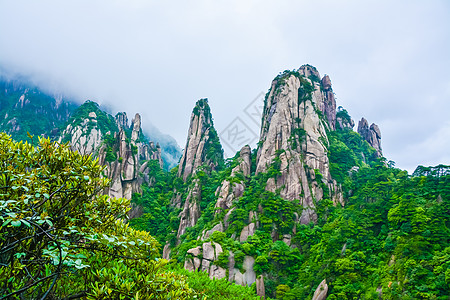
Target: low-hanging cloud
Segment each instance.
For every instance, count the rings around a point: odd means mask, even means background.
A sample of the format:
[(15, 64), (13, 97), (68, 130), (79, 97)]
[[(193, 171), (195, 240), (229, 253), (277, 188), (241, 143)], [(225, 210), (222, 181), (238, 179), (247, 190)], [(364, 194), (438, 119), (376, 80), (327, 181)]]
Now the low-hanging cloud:
[(417, 164), (450, 163), (443, 140), (450, 140), (448, 125), (450, 106), (450, 7), (449, 1), (355, 1), (146, 1), (72, 0), (12, 1), (0, 0), (0, 66), (8, 71), (29, 76), (38, 84), (51, 89), (57, 89), (81, 101), (88, 99), (111, 105), (115, 109), (133, 114), (139, 112), (163, 131), (174, 136), (180, 145), (184, 145), (191, 109), (198, 98), (209, 97), (217, 129), (225, 128), (259, 93), (267, 91), (271, 81), (280, 71), (297, 68), (304, 63), (315, 65), (321, 73), (330, 75), (338, 103), (346, 108), (356, 121), (363, 116), (381, 126), (384, 155), (397, 162), (397, 166), (412, 171)]

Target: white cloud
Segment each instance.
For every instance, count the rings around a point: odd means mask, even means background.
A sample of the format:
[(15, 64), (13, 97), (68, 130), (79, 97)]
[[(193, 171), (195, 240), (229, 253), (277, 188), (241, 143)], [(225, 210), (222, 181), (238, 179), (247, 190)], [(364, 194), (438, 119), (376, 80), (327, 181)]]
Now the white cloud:
[[(30, 75), (44, 85), (56, 86), (81, 100), (90, 99), (113, 105), (115, 110), (125, 110), (133, 115), (137, 112), (184, 145), (191, 110), (196, 100), (203, 97), (209, 97), (217, 129), (225, 128), (259, 93), (267, 90), (273, 77), (285, 69), (294, 69), (305, 63), (314, 64), (322, 74), (330, 74), (339, 104), (345, 106), (356, 121), (362, 116), (380, 125), (383, 135), (383, 148), (388, 159), (394, 159), (399, 167), (406, 168), (429, 161), (448, 158), (431, 149), (418, 147), (436, 132), (442, 132), (435, 138), (450, 140), (449, 132), (444, 130), (450, 108), (450, 56), (450, 2), (443, 0), (421, 1), (417, 0), (321, 1), (169, 1), (45, 0), (38, 1), (22, 0), (8, 1), (0, 0), (0, 65), (18, 72)], [(413, 154), (407, 159), (401, 154), (404, 148)]]

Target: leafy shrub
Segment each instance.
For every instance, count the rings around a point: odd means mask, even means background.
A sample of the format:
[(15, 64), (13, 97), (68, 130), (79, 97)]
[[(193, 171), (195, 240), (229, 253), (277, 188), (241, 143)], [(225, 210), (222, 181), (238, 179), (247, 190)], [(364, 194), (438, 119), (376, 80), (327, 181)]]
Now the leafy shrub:
[(149, 299), (164, 299), (168, 296), (181, 299), (190, 297), (193, 293), (181, 276), (163, 270), (166, 260), (156, 260), (159, 245), (155, 239), (146, 232), (134, 230), (123, 221), (131, 203), (125, 199), (112, 199), (97, 194), (108, 184), (107, 179), (99, 177), (103, 168), (89, 156), (83, 156), (70, 150), (69, 146), (56, 144), (47, 139), (40, 138), (38, 148), (26, 143), (15, 143), (6, 134), (0, 134), (0, 187), (2, 191), (0, 195), (0, 250), (2, 267), (0, 271), (0, 295), (5, 298), (45, 298), (86, 297), (90, 299), (130, 299), (134, 298)]

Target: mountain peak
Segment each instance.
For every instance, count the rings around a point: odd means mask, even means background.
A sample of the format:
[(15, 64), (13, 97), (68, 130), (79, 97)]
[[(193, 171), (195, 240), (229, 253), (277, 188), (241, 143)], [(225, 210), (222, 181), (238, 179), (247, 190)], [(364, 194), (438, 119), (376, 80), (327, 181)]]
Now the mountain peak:
[(195, 173), (197, 168), (201, 166), (206, 165), (214, 169), (223, 164), (223, 152), (217, 132), (214, 127), (213, 121), (209, 105), (207, 99), (199, 99), (196, 103), (191, 116), (186, 145), (179, 165), (178, 176), (182, 177), (184, 181), (191, 175)]
[[(260, 146), (258, 150), (256, 173), (263, 173), (275, 169), (276, 175), (268, 179), (266, 189), (273, 192), (279, 190), (282, 198), (289, 200), (298, 200), (304, 208), (301, 223), (308, 223), (316, 218), (314, 211), (315, 201), (320, 201), (326, 191), (337, 192), (337, 187), (330, 174), (327, 152), (328, 140), (326, 131), (335, 129), (336, 106), (331, 88), (331, 82), (327, 76), (321, 81), (317, 69), (309, 65), (304, 65), (297, 71), (285, 71), (283, 76), (278, 76), (273, 82), (265, 102), (260, 140)], [(315, 179), (318, 171), (321, 175), (321, 179)], [(326, 90), (322, 85), (323, 81), (326, 85)], [(335, 195), (336, 200), (340, 195)]]

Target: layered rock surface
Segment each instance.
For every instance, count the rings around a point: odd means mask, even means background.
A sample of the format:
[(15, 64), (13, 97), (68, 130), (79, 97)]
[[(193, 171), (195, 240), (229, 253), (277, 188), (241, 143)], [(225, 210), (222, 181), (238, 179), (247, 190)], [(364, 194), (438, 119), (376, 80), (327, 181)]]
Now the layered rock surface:
[(205, 271), (209, 273), (211, 279), (213, 278), (220, 279), (226, 277), (226, 269), (216, 265), (214, 263), (218, 259), (220, 254), (223, 252), (222, 248), (220, 244), (208, 242), (202, 245), (187, 251), (187, 258), (184, 265), (185, 269), (192, 271)]
[(347, 129), (352, 130), (355, 125), (354, 121), (349, 115), (347, 111), (340, 106), (336, 114), (336, 128), (339, 129), (343, 130)]
[[(242, 196), (245, 188), (245, 184), (241, 181), (232, 183), (230, 180), (224, 180), (221, 185), (220, 189), (218, 192), (218, 199), (215, 206), (217, 208), (219, 208), (225, 211), (231, 208), (234, 200), (235, 200)], [(242, 148), (239, 155), (239, 164), (232, 169), (230, 177), (236, 177), (237, 174), (242, 174), (246, 178), (250, 177), (251, 163), (251, 148), (247, 145)], [(221, 212), (217, 209), (217, 213)]]

